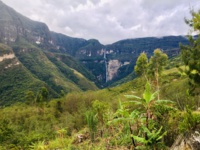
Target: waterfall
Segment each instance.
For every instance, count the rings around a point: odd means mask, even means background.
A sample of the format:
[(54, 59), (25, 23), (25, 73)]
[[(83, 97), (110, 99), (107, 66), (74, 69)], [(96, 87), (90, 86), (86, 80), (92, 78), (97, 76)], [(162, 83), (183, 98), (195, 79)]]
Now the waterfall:
[(106, 71), (106, 83), (108, 80), (108, 73), (107, 63), (106, 59), (107, 61), (106, 54), (106, 49), (104, 49), (104, 59)]

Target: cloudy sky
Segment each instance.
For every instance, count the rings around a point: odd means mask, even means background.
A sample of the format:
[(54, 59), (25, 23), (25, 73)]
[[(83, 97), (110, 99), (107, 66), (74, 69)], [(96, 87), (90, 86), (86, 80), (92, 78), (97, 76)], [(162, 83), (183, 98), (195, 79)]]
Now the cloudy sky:
[(167, 35), (183, 35), (187, 34), (189, 30), (188, 26), (184, 22), (184, 17), (190, 17), (189, 12), (192, 8), (195, 10), (200, 10), (200, 0), (1, 0), (6, 4), (13, 8), (24, 15), (34, 20), (44, 22), (49, 26), (50, 30), (68, 35), (68, 36), (77, 37), (88, 39), (94, 38), (99, 40), (102, 44), (109, 44), (122, 39), (142, 37), (153, 36), (159, 37)]

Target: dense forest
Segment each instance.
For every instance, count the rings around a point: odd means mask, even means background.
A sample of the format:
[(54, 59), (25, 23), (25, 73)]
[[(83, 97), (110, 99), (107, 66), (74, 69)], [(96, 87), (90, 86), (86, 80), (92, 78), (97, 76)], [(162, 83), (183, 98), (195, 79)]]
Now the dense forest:
[[(18, 102), (6, 106), (2, 105), (0, 109), (0, 150), (103, 150), (135, 150), (139, 149), (150, 150), (178, 149), (194, 149), (198, 150), (200, 146), (199, 140), (200, 136), (200, 50), (200, 12), (192, 12), (192, 19), (185, 21), (198, 36), (188, 35), (189, 45), (180, 44), (181, 53), (177, 56), (171, 58), (159, 48), (155, 49), (152, 56), (149, 57), (145, 52), (141, 53), (137, 59), (132, 74), (135, 78), (128, 82), (113, 87), (109, 87), (99, 90), (97, 88), (93, 82), (90, 82), (81, 74), (88, 75), (90, 80), (94, 78), (91, 74), (80, 65), (76, 64), (74, 59), (67, 55), (55, 53), (45, 52), (44, 56), (41, 50), (33, 46), (31, 51), (36, 57), (22, 57), (19, 45), (14, 45), (14, 51), (19, 55), (18, 59), (22, 62), (26, 62), (29, 58), (37, 68), (32, 68), (32, 72), (38, 70), (42, 73), (35, 72), (32, 77), (22, 64), (18, 69), (23, 72), (30, 80), (22, 82), (25, 84), (34, 84), (38, 83), (38, 88), (34, 90), (26, 90), (26, 85), (20, 85), (15, 88), (23, 86), (24, 92), (19, 94), (24, 96), (24, 102)], [(37, 64), (42, 59), (49, 65), (49, 69)], [(13, 51), (4, 45), (0, 45), (1, 53), (9, 49), (9, 54)], [(51, 79), (54, 77), (58, 77), (61, 87), (57, 86)], [(34, 77), (44, 78), (51, 87), (50, 88), (44, 83)], [(72, 66), (80, 72), (70, 70), (65, 64)], [(58, 98), (52, 98), (51, 91), (54, 91)], [(59, 71), (50, 63), (52, 62), (58, 66)], [(49, 77), (48, 71), (55, 73)], [(68, 94), (63, 91), (62, 88), (66, 88)], [(198, 140), (189, 140), (192, 137)], [(72, 81), (67, 80), (68, 75)], [(29, 48), (31, 45), (24, 44)], [(31, 53), (24, 53), (25, 56)], [(30, 65), (28, 62), (23, 64)], [(6, 75), (12, 76), (12, 73)], [(181, 145), (182, 141), (185, 144)]]

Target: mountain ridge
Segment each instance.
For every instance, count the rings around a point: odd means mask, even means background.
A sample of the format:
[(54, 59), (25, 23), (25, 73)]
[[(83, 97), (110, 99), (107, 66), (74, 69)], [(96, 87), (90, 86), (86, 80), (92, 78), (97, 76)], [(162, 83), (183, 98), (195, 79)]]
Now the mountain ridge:
[[(58, 97), (64, 93), (68, 93), (72, 91), (93, 90), (98, 89), (95, 84), (82, 74), (81, 71), (83, 71), (85, 75), (90, 76), (91, 79), (94, 79), (90, 73), (83, 69), (78, 61), (70, 58), (71, 56), (67, 57), (75, 66), (68, 67), (67, 63), (64, 63), (58, 67), (56, 62), (49, 59), (46, 52), (50, 51), (50, 49), (56, 50), (56, 47), (52, 40), (50, 32), (46, 24), (35, 21), (30, 20), (29, 18), (25, 17), (6, 5), (1, 1), (0, 4), (0, 42), (3, 46), (0, 47), (0, 61), (0, 71), (1, 69), (0, 76), (1, 83), (0, 88), (0, 105), (8, 105), (20, 101), (26, 101), (26, 93), (29, 91), (33, 91), (36, 98), (38, 92), (43, 86), (47, 88), (49, 92), (49, 97)], [(4, 55), (5, 48), (2, 47), (6, 47), (10, 53)], [(65, 73), (69, 73), (71, 75), (66, 75)], [(75, 68), (79, 69), (78, 72)], [(5, 68), (9, 66), (9, 69)]]
[[(145, 52), (150, 57), (153, 53), (154, 49), (159, 48), (166, 52), (171, 57), (179, 54), (179, 43), (187, 44), (188, 40), (183, 36), (167, 36), (160, 38), (153, 37), (129, 39), (121, 40), (111, 44), (105, 45), (101, 44), (98, 40), (94, 39), (86, 40), (82, 38), (76, 38), (65, 35), (61, 33), (57, 33), (49, 30), (48, 26), (44, 23), (34, 21), (20, 14), (13, 9), (6, 5), (0, 0), (0, 42), (11, 47), (16, 57), (32, 76), (38, 80), (45, 83), (47, 88), (51, 89), (55, 93), (52, 95), (60, 95), (61, 91), (67, 93), (72, 91), (91, 90), (97, 90), (96, 84), (99, 88), (103, 88), (125, 77), (133, 72), (133, 67), (140, 53)], [(1, 69), (6, 68), (3, 65)]]

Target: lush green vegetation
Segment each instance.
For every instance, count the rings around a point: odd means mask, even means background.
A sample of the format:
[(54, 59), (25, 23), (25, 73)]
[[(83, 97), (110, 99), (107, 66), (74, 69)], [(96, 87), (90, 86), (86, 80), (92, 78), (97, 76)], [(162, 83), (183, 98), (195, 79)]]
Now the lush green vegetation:
[[(187, 80), (187, 76), (182, 76), (178, 71), (170, 70), (163, 74), (162, 78), (160, 81), (160, 99), (161, 103), (157, 102), (158, 105), (151, 105), (147, 108), (146, 102), (141, 105), (137, 101), (133, 102), (126, 98), (124, 95), (133, 95), (133, 90), (135, 96), (127, 96), (130, 97), (141, 97), (144, 92), (145, 92), (144, 98), (148, 98), (152, 90), (157, 88), (151, 83), (152, 89), (150, 90), (148, 84), (146, 91), (144, 91), (145, 81), (145, 78), (138, 78), (130, 82), (117, 87), (96, 91), (91, 91), (80, 93), (71, 93), (62, 98), (53, 100), (49, 102), (44, 100), (40, 101), (30, 100), (27, 99), (27, 103), (20, 103), (0, 109), (0, 115), (1, 125), (0, 129), (1, 149), (54, 149), (58, 148), (63, 149), (104, 149), (108, 148), (117, 149), (122, 149), (128, 147), (134, 147), (132, 139), (133, 138), (136, 146), (147, 147), (162, 147), (171, 146), (178, 134), (185, 132), (197, 127), (199, 123), (200, 114), (192, 112), (193, 106), (197, 107), (198, 101), (195, 102), (195, 97), (187, 96), (186, 92), (188, 88)], [(148, 129), (146, 126), (145, 116), (139, 115), (144, 112), (149, 112), (149, 117)], [(162, 104), (164, 98), (169, 99), (174, 102), (167, 106), (160, 104)], [(155, 93), (149, 102), (157, 101)], [(187, 104), (190, 109), (186, 112), (182, 111)], [(148, 141), (144, 136), (143, 132), (146, 132), (148, 136)], [(78, 136), (83, 136), (82, 142), (79, 142)], [(146, 109), (150, 108), (151, 112)], [(120, 106), (119, 105), (119, 100), (121, 101)], [(179, 129), (177, 125), (181, 126)], [(162, 142), (159, 140), (162, 138)]]
[(88, 71), (77, 61), (69, 56), (65, 55), (58, 54), (52, 53), (45, 53), (39, 48), (35, 46), (23, 38), (19, 38), (16, 42), (11, 45), (11, 47), (0, 43), (0, 57), (6, 57), (0, 63), (0, 77), (1, 81), (0, 90), (4, 91), (0, 93), (1, 99), (0, 105), (9, 105), (21, 101), (25, 101), (25, 93), (28, 91), (33, 91), (36, 96), (40, 88), (44, 86), (48, 88), (51, 97), (59, 97), (65, 93), (65, 94), (72, 91), (77, 91), (96, 90), (98, 89), (93, 81), (95, 81), (95, 77)]
[[(95, 77), (88, 71), (79, 63), (70, 56), (62, 54), (52, 53), (50, 53), (46, 52), (47, 57), (50, 59), (63, 74), (66, 78), (71, 80), (72, 81), (77, 85), (79, 86), (79, 88), (85, 91), (88, 90), (96, 90), (97, 88), (94, 83), (90, 82), (93, 81), (95, 81)], [(91, 81), (87, 80), (90, 79)]]
[[(0, 100), (0, 105), (8, 105), (13, 104), (13, 102), (25, 101), (25, 95), (26, 91), (31, 90), (35, 93), (43, 86), (47, 86), (45, 83), (39, 80), (32, 75), (19, 61), (16, 57), (14, 57), (10, 59), (6, 59), (1, 62), (0, 63), (0, 75), (1, 83), (0, 88), (1, 94), (0, 92), (1, 97)], [(0, 57), (2, 57), (5, 55), (14, 55), (14, 53), (11, 48), (5, 45), (1, 44), (0, 45)]]
[[(88, 75), (90, 80), (94, 77), (88, 72), (77, 62), (66, 55), (54, 53), (44, 52), (37, 46), (28, 42), (31, 38), (28, 40), (20, 37), (10, 47), (0, 44), (0, 56), (8, 56), (4, 54), (15, 54), (17, 57), (10, 55), (10, 58), (3, 59), (0, 63), (0, 80), (2, 78), (0, 90), (2, 105), (0, 109), (0, 150), (54, 150), (58, 149), (65, 150), (89, 150), (124, 149), (165, 150), (172, 146), (174, 142), (179, 135), (188, 136), (190, 133), (200, 129), (200, 111), (199, 113), (200, 101), (199, 93), (200, 87), (200, 62), (199, 58), (200, 38), (200, 33), (197, 38), (190, 37), (191, 46), (181, 46), (182, 50), (181, 57), (183, 61), (178, 57), (172, 59), (168, 64), (168, 56), (159, 49), (152, 50), (148, 48), (156, 38), (147, 38), (138, 44), (144, 45), (145, 53), (139, 54), (137, 43), (135, 49), (139, 56), (136, 62), (135, 71), (138, 77), (126, 83), (117, 86), (96, 91), (88, 91), (97, 87), (84, 76)], [(200, 13), (192, 12), (192, 19), (186, 21), (192, 26), (195, 31), (200, 32)], [(120, 54), (127, 53), (131, 50), (133, 45), (126, 41), (121, 41), (113, 44), (119, 50)], [(97, 40), (90, 40), (82, 47), (91, 50), (96, 46), (102, 46)], [(29, 26), (29, 21), (26, 18), (23, 25), (33, 29), (35, 25)], [(12, 100), (16, 102), (9, 106), (3, 106), (4, 103), (11, 104)], [(163, 46), (167, 49), (169, 44), (167, 41)], [(91, 68), (94, 67), (93, 61), (90, 62)], [(52, 99), (53, 94), (59, 98)], [(119, 43), (123, 44), (123, 49), (121, 48)], [(154, 54), (150, 57), (148, 57), (150, 53)], [(146, 39), (149, 44), (145, 45)], [(156, 47), (160, 46), (158, 41)], [(34, 33), (38, 33), (35, 28)], [(62, 42), (60, 38), (58, 42)], [(84, 92), (81, 90), (88, 90)]]

